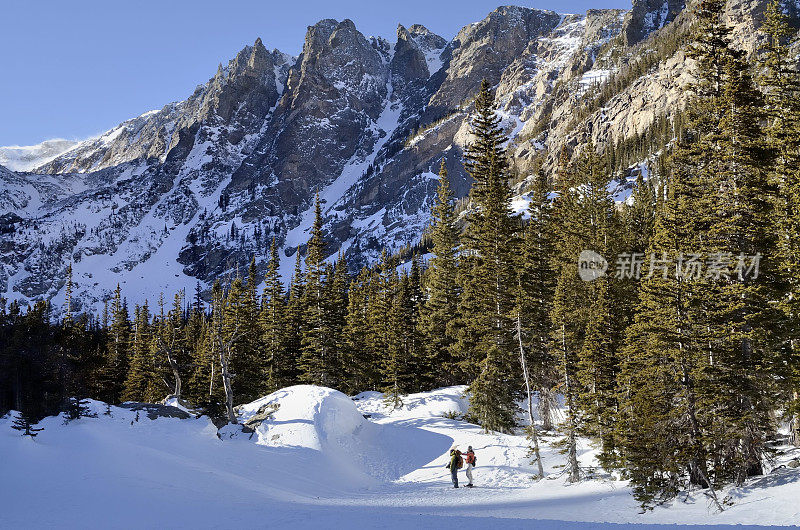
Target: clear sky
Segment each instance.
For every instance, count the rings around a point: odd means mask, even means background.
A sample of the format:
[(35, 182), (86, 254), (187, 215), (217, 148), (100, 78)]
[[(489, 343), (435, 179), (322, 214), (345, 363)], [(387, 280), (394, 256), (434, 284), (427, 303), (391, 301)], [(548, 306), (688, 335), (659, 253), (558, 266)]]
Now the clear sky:
[[(421, 23), (449, 41), (463, 25), (483, 19), (490, 11), (503, 4), (503, 0), (284, 0), (280, 1), (226, 0), (0, 0), (0, 145), (31, 145), (50, 138), (80, 139), (100, 133), (129, 118), (189, 96), (197, 85), (206, 82), (216, 71), (218, 63), (226, 64), (240, 49), (260, 36), (267, 47), (298, 55), (308, 26), (323, 18), (352, 19), (364, 35), (379, 35), (394, 41), (397, 24)], [(521, 0), (509, 3), (569, 13), (585, 12), (589, 8), (630, 8), (630, 0)]]

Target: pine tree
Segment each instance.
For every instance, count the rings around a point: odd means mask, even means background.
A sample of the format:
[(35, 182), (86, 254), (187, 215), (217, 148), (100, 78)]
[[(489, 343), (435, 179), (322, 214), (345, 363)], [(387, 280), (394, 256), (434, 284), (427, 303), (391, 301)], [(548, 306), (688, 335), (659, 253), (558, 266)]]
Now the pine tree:
[[(767, 398), (769, 376), (766, 372), (773, 342), (770, 331), (775, 325), (775, 276), (769, 265), (756, 277), (736, 273), (739, 264), (724, 261), (740, 255), (768, 255), (774, 246), (771, 208), (773, 192), (764, 174), (764, 150), (760, 142), (758, 100), (741, 53), (730, 46), (729, 30), (722, 21), (724, 4), (717, 0), (704, 0), (697, 5), (698, 27), (690, 51), (698, 65), (698, 79), (693, 88), (696, 98), (688, 108), (685, 129), (668, 163), (668, 197), (660, 208), (652, 248), (654, 256), (674, 255), (674, 273), (650, 275), (640, 286), (639, 310), (630, 332), (621, 376), (624, 451), (637, 497), (645, 504), (671, 498), (686, 482), (706, 488), (721, 510), (713, 489), (730, 481), (741, 483), (749, 474), (759, 472), (771, 428)], [(693, 256), (710, 256), (703, 274), (692, 274), (689, 268)]]
[(432, 374), (431, 384), (437, 386), (447, 386), (466, 381), (465, 376), (452, 361), (452, 349), (455, 342), (455, 330), (453, 326), (453, 317), (457, 314), (459, 293), (457, 281), (459, 235), (453, 207), (453, 194), (450, 187), (444, 158), (440, 167), (436, 201), (432, 211), (432, 257), (424, 276), (424, 288), (426, 296), (422, 309), (420, 327), (426, 338), (428, 371)]
[(32, 438), (36, 437), (40, 431), (45, 430), (42, 428), (35, 428), (33, 427), (36, 423), (30, 415), (24, 412), (18, 412), (17, 416), (12, 424), (12, 428), (16, 430), (21, 431), (23, 436), (29, 436)]
[(382, 369), (384, 384), (384, 391), (387, 403), (396, 408), (402, 404), (402, 395), (418, 390), (423, 379), (422, 375), (424, 352), (419, 334), (419, 307), (421, 292), (419, 272), (415, 257), (412, 261), (410, 272), (404, 270), (399, 278), (394, 267), (390, 271), (384, 284), (388, 306), (387, 326), (380, 328), (387, 345), (386, 353), (382, 358)]
[[(614, 460), (615, 444), (613, 429), (616, 407), (616, 378), (618, 370), (616, 351), (619, 337), (614, 333), (620, 331), (614, 320), (616, 316), (614, 294), (607, 276), (591, 282), (582, 282), (586, 290), (587, 304), (582, 312), (583, 340), (579, 350), (576, 376), (580, 386), (577, 405), (581, 408), (584, 418), (582, 427), (584, 432), (601, 440), (602, 450), (599, 460), (606, 467)], [(584, 249), (592, 249), (605, 256), (612, 256), (616, 250), (612, 242), (613, 234), (618, 232), (618, 222), (613, 201), (608, 190), (610, 178), (590, 139), (586, 146), (586, 154), (580, 158), (577, 170), (581, 176), (580, 214), (583, 226), (577, 229), (582, 233)]]
[(235, 320), (239, 329), (239, 336), (234, 345), (235, 349), (234, 360), (232, 366), (237, 378), (237, 395), (247, 403), (263, 395), (265, 385), (264, 376), (268, 369), (268, 358), (265, 354), (262, 342), (262, 330), (260, 326), (260, 312), (257, 289), (259, 283), (255, 259), (252, 258), (249, 266), (247, 282), (239, 281), (238, 287), (234, 290), (233, 285), (228, 295), (234, 297), (230, 301), (229, 308), (236, 312)]
[(348, 291), (350, 278), (347, 268), (347, 262), (344, 254), (340, 252), (335, 263), (329, 267), (326, 275), (328, 279), (325, 288), (325, 317), (327, 332), (327, 348), (329, 360), (329, 382), (335, 388), (341, 387), (344, 382), (344, 370), (343, 361), (345, 337), (345, 330), (347, 322)]
[(270, 248), (263, 295), (260, 320), (263, 333), (262, 339), (268, 360), (267, 371), (264, 375), (265, 386), (263, 392), (268, 393), (289, 385), (292, 372), (291, 360), (286, 350), (286, 305), (284, 292), (280, 277), (279, 262), (276, 242), (273, 238)]
[(69, 263), (67, 270), (67, 278), (65, 292), (64, 315), (63, 323), (65, 327), (71, 326), (73, 319), (72, 297), (73, 289), (73, 270), (72, 263)]
[(366, 336), (367, 350), (371, 359), (375, 359), (379, 365), (378, 382), (384, 389), (391, 382), (392, 376), (386, 372), (391, 369), (392, 359), (397, 356), (396, 345), (397, 330), (392, 326), (392, 309), (398, 281), (397, 268), (397, 260), (384, 249), (380, 260), (370, 280), (367, 313), (367, 322), (368, 330)]
[[(643, 179), (642, 171), (638, 174), (630, 199), (623, 204), (620, 213), (620, 228), (622, 232), (621, 241), (617, 240), (617, 247), (625, 253), (626, 269), (615, 271), (616, 280), (610, 286), (612, 296), (618, 301), (614, 310), (616, 318), (612, 321), (619, 324), (619, 328), (614, 330), (615, 334), (623, 343), (627, 328), (632, 325), (639, 300), (639, 280), (649, 251), (654, 231), (656, 214), (663, 200), (663, 186), (656, 184), (662, 171), (663, 160), (659, 159), (657, 172), (650, 167), (648, 180)], [(620, 351), (624, 349), (620, 344), (615, 347)]]
[(429, 390), (434, 379), (436, 370), (429, 364), (424, 337), (421, 331), (422, 307), (423, 300), (422, 281), (422, 273), (419, 257), (415, 254), (412, 258), (409, 269), (407, 289), (408, 293), (407, 299), (404, 305), (402, 327), (404, 346), (408, 353), (410, 372), (410, 386), (408, 390), (416, 392), (423, 390)]
[(194, 313), (193, 318), (197, 320), (200, 328), (197, 338), (198, 343), (195, 352), (192, 371), (188, 381), (186, 396), (195, 404), (201, 407), (212, 417), (221, 417), (223, 413), (223, 404), (225, 400), (223, 385), (219, 363), (219, 353), (217, 349), (219, 343), (216, 339), (213, 323), (214, 313), (211, 322), (201, 314)]
[(165, 368), (162, 372), (162, 380), (171, 382), (171, 395), (179, 400), (182, 398), (183, 382), (183, 372), (189, 361), (189, 346), (186, 339), (182, 308), (184, 296), (183, 291), (179, 291), (173, 298), (173, 304), (168, 314), (164, 316), (164, 306), (163, 297), (158, 301), (161, 309), (159, 321), (155, 328), (152, 342), (155, 356)]
[(69, 397), (66, 404), (64, 412), (65, 412), (65, 422), (77, 420), (83, 417), (95, 417), (88, 405), (89, 404), (89, 400), (85, 398), (75, 397)]
[(311, 231), (311, 237), (308, 243), (305, 260), (306, 270), (306, 282), (303, 303), (303, 318), (305, 326), (302, 336), (302, 351), (299, 362), (303, 380), (311, 384), (330, 386), (333, 376), (332, 370), (334, 362), (333, 353), (330, 348), (330, 330), (327, 319), (325, 292), (326, 273), (325, 258), (325, 244), (322, 229), (323, 224), (320, 200), (317, 194), (315, 201), (315, 218)]
[(306, 323), (304, 319), (305, 297), (305, 276), (301, 264), (301, 255), (297, 250), (294, 272), (290, 282), (287, 300), (287, 309), (286, 313), (287, 323), (286, 332), (287, 376), (288, 380), (295, 382), (300, 380), (299, 361), (302, 349), (302, 338)]
[(617, 407), (616, 398), (616, 380), (618, 366), (615, 345), (609, 330), (610, 323), (613, 322), (611, 294), (608, 279), (602, 278), (594, 281), (590, 296), (591, 302), (582, 347), (578, 355), (577, 370), (576, 376), (582, 387), (578, 397), (578, 404), (584, 415), (583, 431), (600, 440), (602, 449), (597, 458), (602, 466), (608, 468), (615, 462), (616, 440), (614, 428)]
[(202, 296), (202, 288), (199, 281), (196, 283), (192, 310), (197, 314), (201, 313), (204, 309), (204, 304)]
[(576, 443), (579, 432), (599, 438), (603, 444), (603, 463), (609, 462), (614, 449), (612, 429), (616, 395), (615, 381), (617, 368), (613, 332), (616, 327), (611, 316), (612, 299), (607, 276), (586, 282), (578, 276), (577, 263), (582, 252), (591, 250), (609, 258), (614, 250), (610, 240), (616, 226), (615, 208), (608, 191), (608, 176), (605, 172), (605, 166), (589, 141), (574, 167), (566, 167), (566, 157), (562, 155), (558, 196), (554, 203), (554, 219), (556, 223), (553, 266), (558, 276), (550, 318), (553, 330), (552, 343), (560, 365), (560, 376), (568, 410), (564, 426), (566, 433), (564, 442), (568, 456), (570, 481), (579, 480)]
[(225, 415), (228, 422), (236, 424), (237, 420), (234, 410), (234, 395), (232, 363), (235, 352), (235, 345), (242, 335), (237, 317), (238, 312), (236, 307), (241, 289), (241, 280), (237, 279), (231, 286), (231, 291), (237, 290), (236, 296), (230, 294), (226, 297), (220, 281), (216, 281), (212, 288), (212, 311), (211, 326), (209, 332), (209, 339), (211, 343), (211, 348), (219, 364), (224, 396)]
[[(636, 498), (646, 506), (666, 501), (678, 493), (684, 464), (674, 457), (678, 454), (688, 458), (696, 479), (705, 474), (704, 459), (697, 458), (695, 439), (698, 434), (695, 396), (689, 384), (694, 373), (687, 354), (690, 332), (687, 277), (668, 274), (653, 274), (643, 278), (640, 285), (639, 301), (635, 321), (628, 331), (628, 338), (621, 362), (620, 387), (621, 412), (617, 429), (624, 449), (624, 465), (630, 477)], [(684, 192), (685, 184), (673, 176), (669, 183), (669, 197), (659, 209), (649, 254), (657, 256), (678, 252), (679, 223), (684, 221), (678, 199)], [(688, 426), (682, 433), (681, 425)]]
[(526, 427), (527, 435), (532, 444), (529, 452), (537, 464), (537, 476), (542, 479), (544, 475), (543, 465), (538, 440), (538, 430), (535, 424), (535, 420), (533, 410), (533, 396), (534, 390), (528, 360), (529, 353), (525, 349), (523, 336), (522, 313), (525, 297), (523, 291), (522, 283), (520, 282), (515, 306), (516, 322), (516, 336), (519, 348), (519, 360), (527, 397), (528, 426)]
[(380, 386), (380, 354), (372, 349), (371, 309), (377, 294), (374, 289), (375, 285), (375, 273), (371, 268), (364, 267), (350, 285), (348, 291), (348, 301), (346, 323), (344, 331), (345, 346), (342, 356), (342, 366), (344, 383), (343, 390), (349, 393), (355, 393), (367, 390), (377, 390)]
[(134, 401), (151, 402), (155, 401), (158, 395), (159, 382), (155, 364), (155, 359), (151, 351), (151, 345), (152, 335), (150, 323), (150, 315), (147, 300), (141, 307), (137, 306), (134, 312), (133, 339), (132, 338), (131, 356), (129, 364), (122, 397), (122, 401)]
[(64, 317), (61, 323), (59, 336), (60, 348), (62, 355), (59, 363), (60, 383), (64, 394), (65, 408), (68, 412), (71, 408), (73, 399), (83, 400), (88, 393), (87, 380), (83, 373), (86, 367), (90, 362), (91, 355), (86, 351), (89, 344), (89, 334), (87, 330), (87, 316), (75, 318), (73, 312), (73, 274), (72, 263), (67, 268), (67, 279), (65, 291), (64, 312)]
[(554, 409), (557, 405), (554, 389), (557, 383), (557, 368), (550, 344), (551, 327), (549, 312), (552, 306), (555, 286), (555, 274), (551, 263), (554, 251), (554, 239), (550, 195), (551, 187), (545, 174), (540, 169), (537, 173), (531, 193), (528, 211), (530, 218), (524, 229), (518, 276), (519, 289), (517, 304), (520, 339), (526, 356), (524, 360), (533, 391), (538, 393), (539, 416), (545, 430), (551, 430)]
[(222, 326), (223, 348), (226, 352), (230, 366), (232, 384), (236, 391), (236, 395), (244, 402), (248, 402), (258, 397), (251, 387), (258, 381), (259, 373), (257, 365), (254, 361), (254, 353), (249, 344), (248, 301), (247, 303), (248, 294), (245, 283), (240, 278), (236, 278), (231, 283), (226, 295), (222, 311), (224, 316)]
[(408, 392), (410, 385), (410, 367), (411, 361), (406, 343), (404, 339), (405, 332), (403, 328), (410, 297), (408, 285), (408, 277), (405, 272), (400, 279), (393, 268), (385, 285), (386, 291), (385, 297), (388, 301), (388, 317), (382, 329), (386, 343), (386, 349), (382, 359), (382, 375), (384, 382), (385, 403), (393, 408), (399, 408), (402, 404), (402, 395)]
[(508, 184), (508, 166), (503, 145), (507, 139), (500, 126), (493, 95), (484, 79), (475, 101), (475, 117), (472, 121), (472, 133), (475, 140), (465, 151), (466, 168), (473, 180), (470, 198), (472, 205), (464, 235), (465, 270), (461, 277), (461, 295), (459, 308), (458, 341), (453, 348), (463, 350), (462, 364), (467, 371), (475, 374), (475, 379), (470, 386), (470, 413), (488, 431), (510, 431), (516, 424), (514, 411), (521, 388), (514, 338), (514, 328), (511, 316), (517, 282), (514, 264), (516, 228), (510, 214), (510, 190)]
[(562, 381), (561, 387), (566, 407), (566, 417), (562, 428), (565, 432), (564, 446), (567, 457), (567, 470), (570, 482), (576, 482), (581, 478), (577, 458), (577, 440), (580, 421), (577, 403), (579, 394), (577, 381), (578, 349), (583, 339), (583, 329), (580, 308), (586, 305), (583, 288), (574, 270), (562, 266), (560, 270), (551, 313), (553, 329), (553, 343), (559, 362)]
[(800, 446), (800, 349), (795, 338), (800, 332), (800, 247), (798, 243), (800, 239), (800, 78), (793, 62), (787, 41), (793, 32), (781, 2), (774, 0), (767, 5), (762, 29), (767, 38), (761, 53), (759, 85), (764, 94), (764, 108), (768, 123), (765, 132), (772, 159), (771, 176), (778, 186), (778, 197), (776, 209), (779, 238), (777, 251), (782, 271), (782, 278), (787, 295), (780, 298), (785, 317), (784, 322), (783, 368), (778, 375), (785, 381), (778, 390), (784, 402), (781, 407), (790, 423), (793, 443)]
[[(713, 467), (716, 479), (741, 485), (748, 476), (761, 473), (767, 438), (772, 435), (771, 405), (766, 398), (776, 390), (771, 383), (771, 367), (776, 361), (772, 353), (777, 338), (772, 330), (783, 322), (772, 301), (780, 299), (780, 279), (776, 267), (776, 217), (774, 211), (776, 191), (765, 170), (768, 162), (761, 126), (763, 101), (754, 86), (742, 51), (736, 50), (726, 62), (721, 105), (724, 110), (720, 121), (721, 149), (715, 152), (722, 160), (720, 178), (722, 184), (716, 186), (717, 206), (714, 226), (709, 235), (720, 253), (725, 256), (736, 256), (738, 261), (730, 278), (719, 278), (719, 300), (711, 300), (705, 309), (717, 328), (715, 345), (708, 347), (713, 354), (709, 375), (716, 379), (710, 389), (710, 396), (721, 404), (725, 412), (715, 416), (716, 443), (723, 462)], [(758, 256), (762, 262), (757, 276), (743, 271), (735, 272), (751, 256)]]
[(111, 309), (111, 320), (108, 330), (109, 342), (107, 346), (107, 355), (101, 371), (102, 400), (112, 404), (118, 402), (123, 389), (123, 385), (127, 371), (130, 346), (130, 333), (131, 329), (128, 312), (118, 283), (113, 299)]
[(105, 297), (103, 307), (102, 320), (101, 324), (103, 330), (107, 330), (109, 326), (109, 312), (108, 299)]

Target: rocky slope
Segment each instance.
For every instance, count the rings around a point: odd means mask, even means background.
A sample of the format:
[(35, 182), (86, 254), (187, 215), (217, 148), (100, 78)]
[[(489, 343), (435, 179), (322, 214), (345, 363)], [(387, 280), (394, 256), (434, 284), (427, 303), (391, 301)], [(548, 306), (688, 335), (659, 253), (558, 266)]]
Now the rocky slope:
[[(644, 74), (631, 79), (597, 109), (589, 105), (595, 88), (656, 48), (662, 40), (689, 22), (682, 0), (635, 0), (631, 10), (592, 10), (577, 16), (511, 6), (498, 8), (481, 21), (466, 26), (449, 42), (420, 25), (398, 28), (395, 43), (362, 35), (351, 21), (322, 20), (309, 28), (300, 57), (267, 50), (260, 39), (248, 46), (188, 98), (127, 121), (98, 137), (83, 142), (28, 148), (29, 158), (13, 167), (30, 173), (0, 169), (0, 294), (9, 299), (62, 301), (66, 266), (72, 261), (78, 299), (97, 308), (119, 282), (132, 303), (181, 289), (207, 288), (216, 277), (234, 273), (254, 256), (261, 267), (272, 237), (281, 247), (282, 270), (288, 280), (297, 251), (303, 252), (317, 192), (323, 201), (329, 255), (344, 252), (353, 268), (376, 258), (383, 246), (394, 248), (417, 241), (427, 222), (439, 163), (444, 157), (457, 195), (464, 196), (471, 185), (461, 166), (462, 149), (470, 139), (468, 122), (471, 100), (483, 77), (496, 86), (499, 107), (512, 141), (509, 150), (520, 184), (540, 159), (549, 168), (561, 146), (576, 146), (590, 133), (599, 146), (643, 132), (656, 118), (682, 105), (681, 87), (691, 72), (680, 50), (670, 52)], [(755, 49), (764, 0), (729, 0), (730, 17), (742, 48)], [(18, 160), (21, 152), (0, 148), (2, 160)], [(585, 108), (586, 120), (575, 121), (576, 109)]]

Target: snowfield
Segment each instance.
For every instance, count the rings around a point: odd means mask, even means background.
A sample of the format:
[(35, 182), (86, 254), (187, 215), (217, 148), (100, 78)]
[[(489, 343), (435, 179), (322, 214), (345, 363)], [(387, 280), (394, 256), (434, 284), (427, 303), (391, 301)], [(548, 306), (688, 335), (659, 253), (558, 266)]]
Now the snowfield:
[[(535, 482), (524, 436), (483, 434), (479, 427), (443, 416), (466, 412), (465, 387), (451, 387), (404, 397), (402, 408), (387, 410), (381, 394), (369, 391), (350, 398), (332, 389), (303, 385), (284, 389), (237, 409), (243, 422), (265, 411), (273, 413), (249, 434), (233, 424), (218, 430), (205, 418), (148, 418), (147, 414), (92, 401), (91, 406), (98, 416), (66, 423), (62, 417), (48, 417), (38, 425), (45, 429), (33, 440), (10, 428), (14, 414), (0, 418), (0, 450), (3, 472), (0, 476), (0, 528), (232, 528), (237, 527), (348, 528), (660, 528), (665, 524), (693, 524), (695, 529), (731, 525), (791, 525), (800, 522), (800, 470), (781, 468), (742, 487), (719, 493), (732, 503), (723, 513), (714, 514), (703, 494), (693, 494), (643, 515), (625, 482), (599, 473), (592, 476), (594, 449), (583, 443), (580, 458), (587, 471), (587, 480), (570, 486), (560, 474), (564, 460), (553, 445), (556, 437), (544, 436), (542, 447), (547, 478)], [(452, 489), (447, 468), (447, 452), (454, 444), (463, 449), (472, 444), (477, 456), (474, 489)]]

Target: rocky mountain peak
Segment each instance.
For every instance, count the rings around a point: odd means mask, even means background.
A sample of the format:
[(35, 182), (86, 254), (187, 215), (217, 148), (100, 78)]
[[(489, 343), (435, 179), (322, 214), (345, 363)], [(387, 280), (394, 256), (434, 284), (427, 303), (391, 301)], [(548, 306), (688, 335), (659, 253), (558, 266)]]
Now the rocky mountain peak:
[(266, 49), (259, 37), (253, 46), (245, 46), (229, 63), (227, 67), (218, 72), (202, 93), (198, 118), (202, 120), (212, 120), (219, 119), (224, 123), (229, 123), (233, 120), (252, 125), (257, 120), (263, 117), (278, 100), (280, 80), (276, 79), (276, 65), (273, 54)]
[(398, 40), (402, 40), (407, 41), (413, 40), (411, 33), (402, 24), (398, 24), (397, 31), (397, 36)]
[[(320, 77), (324, 84), (335, 84), (340, 90), (347, 85), (345, 79), (351, 81), (360, 80), (364, 74), (375, 74), (384, 67), (379, 53), (370, 41), (357, 29), (351, 20), (346, 19), (341, 22), (331, 19), (325, 19), (308, 28), (302, 54), (298, 65), (300, 80), (311, 75)], [(293, 86), (292, 90), (297, 90), (298, 86)]]
[[(303, 48), (303, 58), (308, 54), (312, 54), (327, 46), (330, 38), (336, 29), (340, 26), (340, 22), (334, 19), (324, 19), (311, 26), (308, 26)], [(349, 21), (351, 25), (355, 28), (351, 21)]]
[[(268, 200), (272, 211), (286, 209), (286, 204), (291, 204), (291, 212), (297, 212), (299, 204), (306, 207), (311, 199), (308, 189), (319, 189), (340, 175), (346, 162), (360, 153), (368, 153), (376, 140), (372, 130), (385, 105), (389, 89), (389, 65), (384, 61), (380, 42), (368, 40), (350, 20), (325, 19), (309, 27), (301, 56), (289, 72), (285, 91), (276, 107), (269, 127), (252, 153), (232, 178), (232, 185), (240, 189), (259, 184), (274, 184)], [(264, 209), (260, 206), (247, 212), (245, 216), (256, 216)]]
[(420, 24), (414, 24), (408, 28), (408, 32), (412, 35), (414, 39), (423, 49), (434, 50), (440, 50), (447, 46), (447, 41), (442, 37), (432, 32), (427, 28)]
[(391, 72), (397, 89), (401, 89), (410, 83), (416, 80), (426, 80), (430, 75), (425, 53), (417, 42), (414, 35), (402, 25), (398, 25), (397, 34), (397, 41), (395, 48), (394, 55), (391, 62)]
[(481, 21), (464, 27), (456, 36), (448, 47), (451, 53), (447, 75), (439, 90), (431, 97), (430, 106), (436, 113), (455, 108), (476, 91), (481, 79), (486, 78), (493, 85), (498, 84), (503, 70), (523, 53), (531, 41), (553, 30), (561, 20), (561, 15), (554, 12), (515, 6), (503, 6), (492, 12)]
[(265, 75), (269, 73), (274, 73), (275, 64), (273, 56), (266, 48), (259, 37), (252, 46), (245, 46), (229, 63), (228, 67), (220, 70), (215, 77), (229, 80), (244, 75), (261, 79)]
[(668, 23), (673, 21), (678, 14), (684, 9), (686, 4), (685, 0), (633, 0), (631, 9), (626, 16), (622, 35), (626, 45), (630, 46), (639, 42), (652, 32), (659, 29)]

